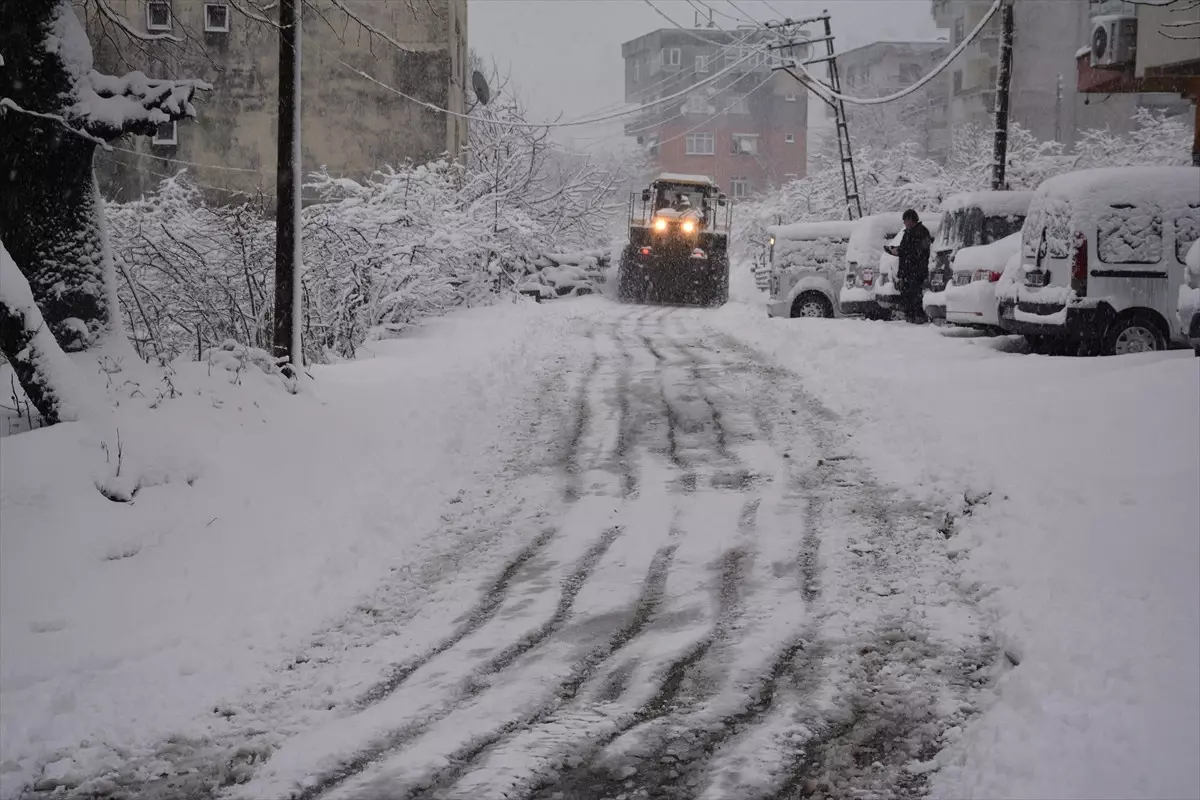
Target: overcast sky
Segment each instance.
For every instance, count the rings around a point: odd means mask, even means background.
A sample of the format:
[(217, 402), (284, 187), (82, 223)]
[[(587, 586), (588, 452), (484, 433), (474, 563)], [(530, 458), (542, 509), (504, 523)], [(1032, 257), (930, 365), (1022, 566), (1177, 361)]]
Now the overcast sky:
[[(645, 0), (469, 0), (468, 32), (471, 47), (487, 61), (494, 60), (502, 70), (507, 69), (528, 106), (531, 120), (586, 117), (599, 110), (608, 110), (624, 100), (622, 42), (669, 25)], [(928, 0), (732, 0), (705, 0), (715, 11), (714, 20), (719, 26), (733, 28), (745, 14), (761, 22), (779, 17), (772, 9), (796, 19), (815, 15), (829, 8), (838, 52), (879, 40), (932, 39), (936, 33)], [(696, 9), (685, 0), (653, 0), (655, 6), (681, 25), (694, 25)], [(582, 149), (614, 131), (611, 125), (598, 130), (594, 128), (570, 128), (570, 138), (558, 137)], [(812, 107), (809, 119), (819, 118)]]

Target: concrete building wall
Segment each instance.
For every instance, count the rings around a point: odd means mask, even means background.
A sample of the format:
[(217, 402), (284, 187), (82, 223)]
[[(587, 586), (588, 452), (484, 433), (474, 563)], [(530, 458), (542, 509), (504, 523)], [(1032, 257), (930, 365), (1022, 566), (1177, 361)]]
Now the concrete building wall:
[[(950, 139), (947, 116), (948, 110), (949, 72), (943, 71), (937, 78), (907, 98), (877, 106), (846, 105), (850, 133), (858, 142), (874, 147), (887, 147), (911, 140), (918, 146), (920, 156), (941, 161), (947, 155)], [(883, 96), (909, 87), (942, 61), (950, 48), (947, 42), (876, 42), (839, 54), (837, 62), (844, 90), (854, 96)], [(835, 116), (834, 108), (825, 105), (825, 116), (832, 120)]]
[[(1091, 39), (1090, 15), (1096, 12), (1089, 0), (1015, 0), (1013, 70), (1010, 98), (1010, 118), (1042, 139), (1062, 141), (1067, 147), (1073, 144), (1081, 130), (1107, 127), (1115, 131), (1131, 130), (1134, 110), (1139, 106), (1174, 108), (1173, 99), (1150, 95), (1085, 96), (1077, 91), (1075, 53)], [(993, 123), (995, 75), (998, 68), (1000, 17), (997, 13), (978, 37), (950, 67), (949, 121), (952, 127), (969, 123), (990, 127)], [(990, 0), (932, 0), (935, 23), (952, 31), (952, 46), (975, 27), (991, 4)]]
[[(333, 5), (304, 3), (302, 54), (302, 167), (306, 173), (324, 166), (335, 173), (359, 179), (386, 165), (433, 159), (448, 151), (458, 157), (466, 143), (466, 126), (447, 115), (430, 112), (355, 73), (357, 69), (400, 91), (450, 110), (463, 111), (466, 79), (466, 0), (440, 0), (411, 4), (401, 0), (345, 0), (346, 7), (405, 48), (404, 52), (369, 32)], [(278, 51), (276, 27), (244, 16), (230, 6), (228, 32), (205, 31), (206, 0), (172, 0), (172, 32), (182, 43), (134, 42), (100, 23), (90, 5), (82, 7), (99, 70), (120, 73), (139, 68), (151, 77), (196, 77), (214, 85), (197, 100), (198, 119), (178, 124), (176, 144), (157, 143), (150, 137), (135, 137), (117, 144), (124, 149), (99, 155), (97, 165), (103, 192), (116, 200), (138, 196), (183, 167), (216, 199), (230, 199), (240, 193), (274, 193), (277, 128)], [(147, 28), (147, 7), (142, 0), (109, 0), (139, 31)]]

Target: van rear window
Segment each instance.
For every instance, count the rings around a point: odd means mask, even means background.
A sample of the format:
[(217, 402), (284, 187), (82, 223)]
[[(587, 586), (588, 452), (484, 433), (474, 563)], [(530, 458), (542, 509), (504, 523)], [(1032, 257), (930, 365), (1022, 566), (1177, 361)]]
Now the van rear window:
[(1161, 208), (1151, 201), (1137, 204), (1115, 204), (1099, 218), (1097, 231), (1098, 255), (1101, 262), (1109, 264), (1159, 264), (1163, 256), (1163, 216)]

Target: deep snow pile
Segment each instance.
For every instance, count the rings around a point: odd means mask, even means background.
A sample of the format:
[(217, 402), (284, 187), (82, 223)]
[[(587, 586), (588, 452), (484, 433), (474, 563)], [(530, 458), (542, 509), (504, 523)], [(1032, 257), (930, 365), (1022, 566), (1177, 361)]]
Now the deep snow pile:
[(327, 617), (344, 613), (388, 574), (451, 544), (435, 536), (440, 515), (461, 491), (486, 486), (511, 452), (507, 448), (555, 354), (564, 349), (555, 326), (569, 324), (569, 314), (548, 321), (525, 299), (427, 322), (403, 338), (373, 343), (353, 362), (313, 369), (314, 379), (296, 395), (254, 350), (238, 347), (212, 349), (204, 362), (179, 364), (172, 370), (128, 366), (106, 378), (119, 407), (110, 415), (7, 437), (0, 448), (0, 652), (0, 798), (38, 780), (69, 782), (176, 735), (186, 742), (225, 720), (214, 698), (237, 696), (253, 685), (282, 685), (277, 672)]
[(540, 299), (552, 299), (565, 296), (576, 296), (600, 293), (610, 262), (610, 254), (603, 249), (576, 252), (544, 254), (525, 267), (526, 276), (516, 282), (517, 291)]
[(927, 326), (842, 320), (766, 320), (757, 297), (747, 294), (748, 302), (731, 304), (714, 315), (713, 322), (799, 373), (808, 388), (842, 416), (861, 452), (884, 478), (908, 487), (917, 497), (958, 509), (946, 526), (970, 580), (961, 588), (978, 596), (993, 616), (1007, 654), (1019, 663), (994, 685), (994, 702), (938, 758), (931, 796), (949, 798), (1032, 797), (1200, 797), (1200, 544), (1200, 375), (1189, 351), (1098, 359), (1067, 359), (1023, 355), (1019, 339), (965, 337)]

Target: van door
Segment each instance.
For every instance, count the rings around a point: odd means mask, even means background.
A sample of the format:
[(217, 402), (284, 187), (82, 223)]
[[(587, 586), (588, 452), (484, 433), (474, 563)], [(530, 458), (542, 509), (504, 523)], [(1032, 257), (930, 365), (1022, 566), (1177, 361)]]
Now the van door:
[(1107, 301), (1118, 312), (1131, 308), (1150, 308), (1166, 314), (1171, 299), (1182, 275), (1182, 264), (1173, 269), (1174, 255), (1170, 250), (1174, 225), (1166, 227), (1162, 207), (1152, 200), (1140, 200), (1135, 202), (1111, 204), (1096, 220), (1096, 246), (1094, 255), (1089, 259), (1087, 282), (1087, 297)]

